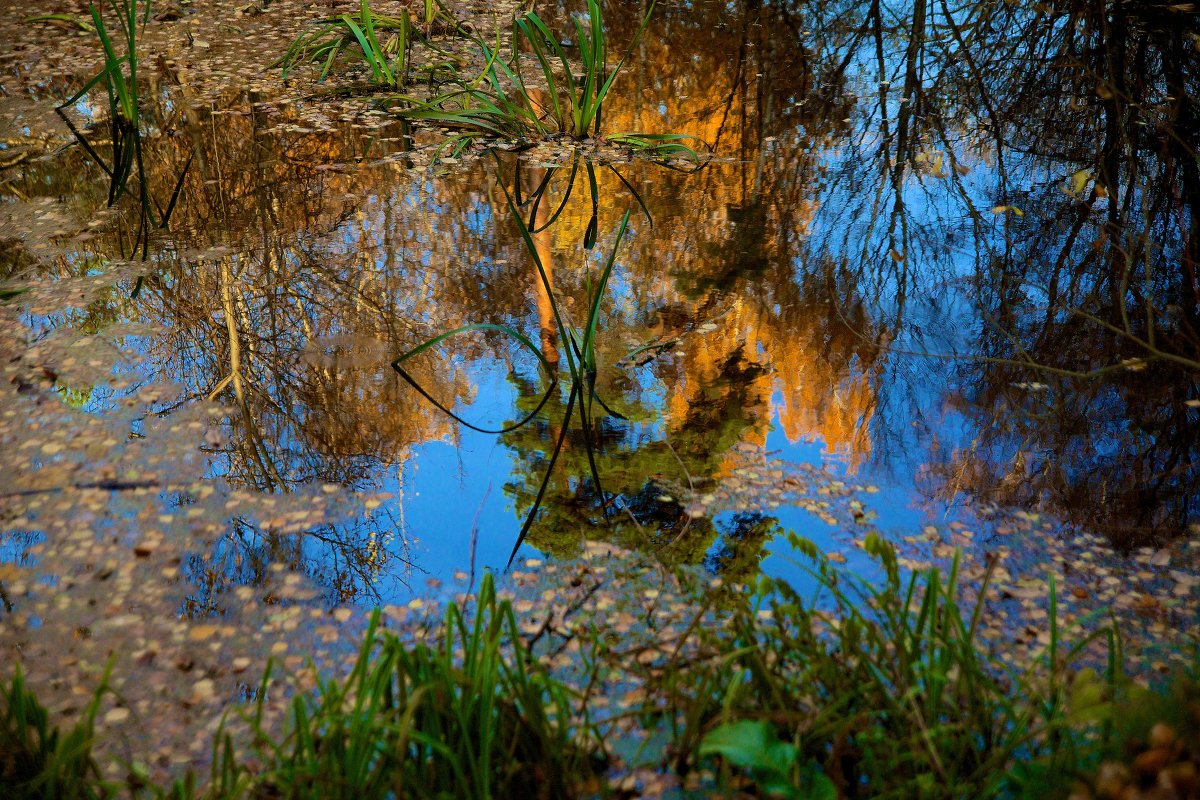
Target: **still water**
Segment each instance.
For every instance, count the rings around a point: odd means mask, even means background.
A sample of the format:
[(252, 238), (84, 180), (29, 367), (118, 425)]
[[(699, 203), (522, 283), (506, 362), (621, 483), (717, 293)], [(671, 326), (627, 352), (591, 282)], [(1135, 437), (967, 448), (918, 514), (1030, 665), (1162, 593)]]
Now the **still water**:
[[(573, 556), (591, 538), (656, 552), (736, 580), (793, 569), (771, 546), (790, 528), (861, 565), (854, 543), (874, 529), (926, 555), (949, 529), (1015, 545), (1014, 521), (1034, 519), (1039, 537), (1102, 536), (1119, 549), (1158, 545), (1197, 523), (1200, 440), (1200, 210), (1195, 13), (1155, 7), (1118, 10), (981, 4), (956, 10), (919, 0), (914, 3), (660, 3), (604, 113), (605, 130), (689, 132), (712, 149), (704, 166), (614, 160), (610, 148), (547, 146), (517, 154), (513, 145), (429, 166), (434, 133), (411, 129), (380, 112), (243, 92), (220, 107), (194, 109), (177, 133), (147, 140), (147, 169), (168, 187), (192, 159), (168, 235), (155, 239), (137, 299), (123, 283), (76, 312), (29, 317), (34, 328), (150, 324), (136, 343), (145, 379), (184, 387), (162, 412), (208, 397), (227, 405), (222, 434), (208, 443), (209, 474), (268, 493), (325, 483), (386, 496), (357, 519), (284, 542), (241, 520), (232, 545), (293, 562), (342, 599), (403, 598), (461, 570), (504, 567), (563, 441), (518, 558)], [(461, 427), (392, 370), (392, 360), (438, 334), (478, 322), (518, 331), (561, 373), (568, 358), (555, 309), (582, 329), (598, 279), (615, 247), (614, 271), (598, 306), (595, 389), (587, 421), (565, 418), (572, 393), (509, 334), (474, 332), (450, 338), (404, 364), (429, 397), (481, 428), (504, 428), (544, 404), (527, 424), (497, 435)], [(84, 220), (104, 207), (104, 177), (77, 148), (6, 177), (11, 202), (61, 197)], [(64, 277), (99, 270), (128, 246), (130, 231), (111, 219), (74, 241), (56, 267)], [(102, 413), (113, 396), (92, 386), (62, 386), (82, 406)], [(164, 89), (154, 110), (165, 131), (184, 100)], [(640, 15), (609, 13), (614, 41), (629, 41)], [(555, 26), (577, 9), (538, 5)], [(24, 267), (19, 249), (8, 248), (10, 273)], [(533, 237), (524, 241), (510, 198)]]

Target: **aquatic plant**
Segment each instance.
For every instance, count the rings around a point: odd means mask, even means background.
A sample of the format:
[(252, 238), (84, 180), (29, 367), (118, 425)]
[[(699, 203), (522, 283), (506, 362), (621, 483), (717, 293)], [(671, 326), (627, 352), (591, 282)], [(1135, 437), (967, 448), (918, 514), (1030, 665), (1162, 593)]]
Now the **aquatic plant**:
[[(502, 44), (498, 35), (492, 44), (482, 37), (476, 39), (485, 65), (479, 75), (468, 81), (459, 80), (456, 88), (397, 112), (403, 117), (466, 130), (448, 141), (455, 153), (478, 139), (497, 138), (523, 141), (561, 135), (578, 141), (600, 136), (603, 106), (628, 57), (644, 33), (656, 3), (651, 2), (626, 52), (610, 70), (607, 64), (609, 45), (598, 0), (588, 0), (587, 24), (576, 18), (574, 24), (581, 60), (578, 68), (545, 22), (532, 10), (515, 18), (511, 39), (512, 54), (507, 60), (501, 57)], [(651, 158), (683, 158), (699, 164), (698, 151), (686, 143), (699, 141), (686, 134), (618, 133), (602, 137)], [(523, 45), (536, 62), (544, 87), (523, 75)]]
[[(483, 433), (502, 434), (515, 430), (533, 421), (559, 386), (558, 370), (550, 358), (524, 334), (510, 326), (490, 323), (473, 323), (464, 325), (429, 339), (399, 356), (390, 364), (400, 376), (438, 409), (466, 427)], [(550, 383), (534, 409), (517, 422), (495, 429), (481, 427), (467, 421), (427, 392), (403, 365), (408, 360), (462, 333), (489, 331), (511, 338), (536, 357)], [(587, 317), (581, 327), (571, 324), (563, 304), (558, 301), (555, 289), (536, 249), (530, 229), (524, 222), (512, 197), (508, 195), (507, 202), (547, 295), (555, 324), (563, 340), (569, 390), (562, 425), (551, 454), (544, 478), (531, 508), (525, 519), (509, 558), (509, 565), (524, 541), (539, 509), (556, 462), (564, 444), (577, 405), (592, 478), (606, 513), (608, 505), (596, 466), (592, 438), (592, 422), (597, 404), (610, 415), (620, 419), (625, 418), (608, 407), (595, 391), (598, 366), (596, 352), (597, 331), (601, 305), (621, 241), (628, 226), (631, 212), (625, 213), (619, 226), (613, 246), (595, 283), (587, 286)]]
[[(108, 206), (113, 206), (122, 198), (136, 167), (138, 186), (139, 224), (135, 234), (133, 252), (141, 248), (143, 260), (148, 257), (150, 227), (166, 228), (191, 164), (190, 157), (177, 179), (165, 208), (153, 197), (144, 165), (138, 81), (138, 27), (146, 24), (150, 16), (151, 0), (113, 0), (124, 45), (124, 55), (119, 55), (100, 11), (94, 4), (89, 6), (93, 27), (104, 53), (104, 68), (56, 110), (89, 156), (109, 177)], [(62, 110), (76, 104), (101, 83), (107, 94), (108, 118), (112, 149), (111, 163), (106, 162)]]
[(361, 0), (357, 18), (346, 12), (315, 21), (315, 29), (299, 36), (277, 64), (282, 66), (285, 80), (293, 69), (304, 63), (315, 63), (321, 66), (319, 81), (326, 79), (339, 54), (350, 51), (369, 67), (374, 84), (395, 88), (403, 87), (406, 83), (409, 65), (409, 54), (414, 34), (412, 22), (407, 12), (394, 16), (380, 14), (370, 9), (367, 0)]

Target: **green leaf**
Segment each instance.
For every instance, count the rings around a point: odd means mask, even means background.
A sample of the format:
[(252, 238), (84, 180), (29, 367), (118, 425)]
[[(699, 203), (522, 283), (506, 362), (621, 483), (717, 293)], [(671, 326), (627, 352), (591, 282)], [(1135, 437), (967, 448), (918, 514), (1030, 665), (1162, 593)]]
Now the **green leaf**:
[(820, 768), (817, 764), (811, 763), (803, 771), (801, 777), (801, 796), (811, 800), (838, 800), (839, 796), (835, 784)]
[(753, 772), (761, 790), (768, 795), (804, 800), (837, 800), (838, 796), (835, 785), (816, 763), (810, 763), (796, 771), (800, 753), (793, 744), (779, 740), (770, 724), (763, 720), (742, 720), (720, 726), (708, 734), (699, 746), (699, 755), (704, 756), (719, 755), (734, 765)]
[(710, 732), (701, 743), (699, 750), (701, 756), (718, 755), (739, 767), (771, 773), (781, 777), (787, 774), (796, 760), (798, 753), (794, 745), (779, 741), (769, 723), (763, 720), (743, 720), (723, 725)]

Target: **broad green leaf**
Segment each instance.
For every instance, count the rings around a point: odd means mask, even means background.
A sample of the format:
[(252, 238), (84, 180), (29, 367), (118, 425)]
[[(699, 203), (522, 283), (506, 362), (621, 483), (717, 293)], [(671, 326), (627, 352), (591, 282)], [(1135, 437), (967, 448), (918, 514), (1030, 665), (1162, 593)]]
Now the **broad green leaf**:
[(769, 723), (763, 720), (741, 720), (720, 726), (708, 734), (701, 743), (699, 750), (700, 756), (719, 755), (738, 767), (775, 773), (779, 776), (787, 775), (798, 756), (797, 751), (793, 745), (778, 740)]

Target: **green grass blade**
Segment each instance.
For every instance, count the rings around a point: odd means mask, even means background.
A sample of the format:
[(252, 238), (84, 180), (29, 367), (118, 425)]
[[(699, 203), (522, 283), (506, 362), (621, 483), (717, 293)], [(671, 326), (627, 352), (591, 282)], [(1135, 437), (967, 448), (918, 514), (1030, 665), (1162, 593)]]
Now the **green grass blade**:
[(347, 14), (342, 14), (342, 20), (358, 42), (362, 53), (362, 58), (368, 65), (376, 82), (381, 82), (383, 75), (377, 61), (373, 56), (374, 51), (369, 40), (356, 22)]
[[(654, 10), (657, 0), (652, 0), (624, 54), (604, 80), (596, 92), (592, 113), (598, 125), (601, 106), (613, 83), (623, 68), (627, 60), (643, 36)], [(589, 6), (595, 3), (595, 11), (596, 17), (593, 21), (593, 35), (599, 37), (599, 41), (603, 43), (603, 36), (602, 27), (599, 27), (600, 19), (599, 7), (595, 0), (589, 0)], [(599, 56), (594, 57), (598, 63), (598, 70), (603, 72), (605, 55), (602, 51)]]
[(364, 46), (364, 54), (372, 64), (377, 76), (381, 76), (388, 85), (394, 86), (396, 82), (394, 74), (389, 65), (375, 34), (374, 21), (367, 0), (360, 0), (360, 12), (362, 23), (362, 29), (366, 36), (369, 47)]
[(343, 48), (343, 41), (340, 37), (328, 47), (329, 52), (319, 75), (319, 81), (325, 80), (336, 58)]
[(391, 64), (391, 69), (393, 77), (393, 85), (402, 87), (406, 85), (409, 66), (408, 54), (411, 45), (413, 29), (409, 18), (406, 13), (400, 19), (396, 34), (397, 38), (397, 53)]
[[(591, 39), (590, 58), (585, 66), (587, 77), (585, 91), (585, 100), (588, 105), (588, 119), (581, 120), (582, 130), (585, 131), (594, 124), (594, 132), (598, 134), (602, 103), (606, 92), (596, 91), (596, 87), (605, 79), (607, 49), (600, 8), (598, 0), (589, 0), (589, 19), (591, 30)], [(615, 75), (616, 69), (608, 78), (610, 82)]]
[(88, 24), (85, 19), (68, 14), (62, 13), (46, 14), (27, 17), (22, 20), (23, 23), (44, 22), (64, 22), (75, 26), (80, 30), (87, 33), (95, 33), (94, 27)]
[(434, 109), (411, 109), (398, 112), (402, 116), (408, 119), (429, 121), (446, 126), (457, 126), (477, 128), (500, 137), (506, 136), (507, 132), (503, 129), (492, 124), (481, 115), (473, 114), (468, 111), (446, 112)]
[(133, 113), (130, 107), (131, 103), (123, 75), (120, 71), (119, 64), (124, 60), (117, 57), (111, 40), (99, 11), (93, 5), (90, 9), (95, 27), (105, 53), (106, 69), (104, 74), (108, 77), (109, 81), (110, 92), (115, 93), (117, 106), (126, 119), (133, 120)]
[(616, 236), (613, 246), (599, 280), (593, 297), (583, 341), (583, 352), (589, 360), (589, 368), (594, 370), (595, 366), (593, 352), (596, 328), (598, 323), (600, 307), (608, 280), (611, 274), (619, 248), (630, 219), (631, 211), (627, 210), (624, 215)]
[[(546, 81), (552, 106), (553, 117), (561, 131), (563, 118), (558, 86), (541, 38), (541, 30), (532, 24), (531, 18), (540, 22), (531, 12), (527, 18), (518, 18), (515, 22), (515, 34), (518, 30), (528, 43), (541, 68)], [(528, 102), (533, 105), (532, 99), (529, 95), (523, 80), (518, 78), (515, 82), (518, 89)], [(519, 52), (515, 52), (518, 68), (519, 77)], [(517, 47), (518, 37), (514, 34), (514, 48)]]
[[(538, 36), (537, 45), (539, 60), (543, 60), (544, 42), (548, 42), (554, 54), (560, 62), (563, 74), (562, 80), (563, 88), (559, 88), (559, 82), (555, 76), (548, 75), (547, 79), (550, 93), (556, 105), (556, 119), (562, 132), (581, 137), (585, 132), (573, 127), (577, 121), (580, 98), (574, 76), (572, 72), (570, 59), (556, 37), (536, 13), (530, 12), (524, 16)], [(564, 93), (570, 106), (571, 126), (565, 125), (566, 119), (561, 110), (560, 97)], [(530, 42), (535, 40), (530, 36)]]

